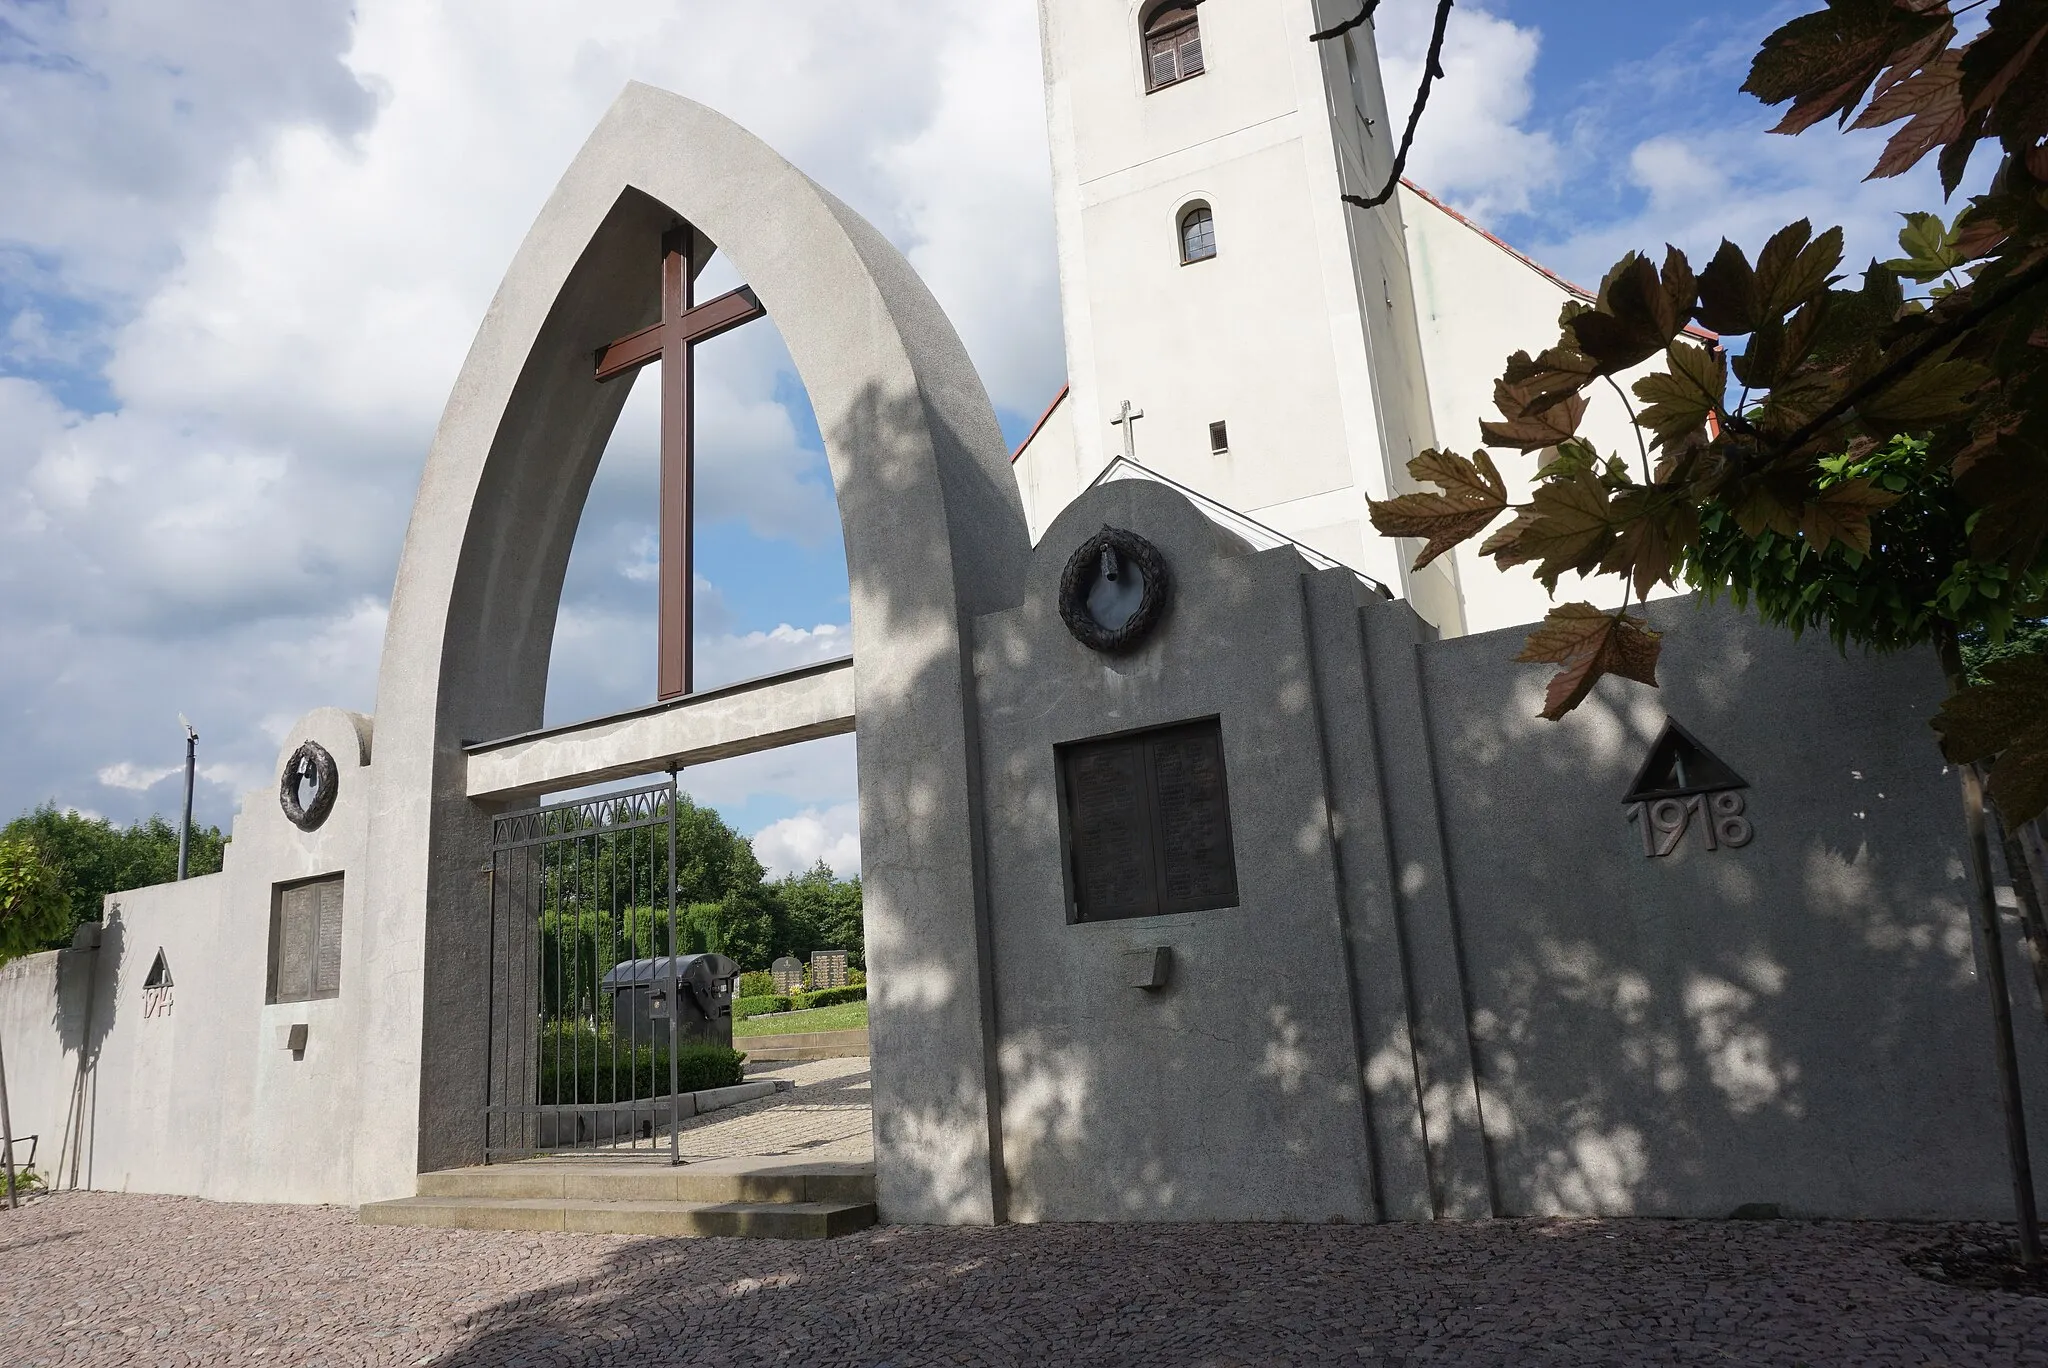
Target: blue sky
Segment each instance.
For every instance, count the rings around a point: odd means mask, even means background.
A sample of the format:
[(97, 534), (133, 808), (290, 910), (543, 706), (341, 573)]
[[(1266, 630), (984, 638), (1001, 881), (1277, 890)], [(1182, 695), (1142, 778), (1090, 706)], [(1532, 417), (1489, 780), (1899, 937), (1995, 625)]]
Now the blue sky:
[[(683, 0), (604, 10), (548, 0), (320, 0), (257, 8), (227, 0), (109, 0), (93, 8), (27, 0), (0, 15), (0, 376), (0, 816), (45, 799), (124, 820), (175, 808), (180, 710), (202, 731), (201, 819), (226, 823), (242, 793), (267, 786), (278, 741), (297, 715), (324, 703), (371, 710), (385, 600), (425, 444), (483, 306), (539, 202), (620, 84), (635, 77), (694, 95), (745, 122), (890, 234), (932, 285), (976, 359), (1012, 443), (1027, 431), (1064, 376), (1032, 0), (898, 0), (766, 8)], [(1548, 265), (1589, 285), (1627, 247), (1710, 252), (1722, 231), (1750, 245), (1802, 212), (1846, 224), (1853, 260), (1889, 250), (1898, 210), (1938, 204), (1930, 176), (1863, 184), (1878, 136), (1767, 138), (1773, 115), (1736, 91), (1761, 34), (1805, 5), (1729, 3), (1706, 7), (1585, 0), (1465, 0), (1454, 13), (1447, 66), (1410, 171), (1417, 180)], [(710, 343), (700, 357), (699, 682), (745, 677), (848, 651), (844, 561), (818, 436), (771, 321)], [(653, 406), (645, 385), (631, 399), (591, 495), (566, 586), (547, 710), (551, 722), (637, 705), (652, 696)], [(751, 835), (772, 865), (855, 861), (850, 738), (691, 772), (685, 782)], [(1386, 0), (1378, 28), (1391, 105), (1405, 111), (1426, 37), (1430, 0)]]

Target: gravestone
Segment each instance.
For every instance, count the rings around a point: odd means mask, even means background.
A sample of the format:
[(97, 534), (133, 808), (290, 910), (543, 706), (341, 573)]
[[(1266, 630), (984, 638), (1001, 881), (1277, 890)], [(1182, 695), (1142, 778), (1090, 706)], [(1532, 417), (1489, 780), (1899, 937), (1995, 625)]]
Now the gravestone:
[(839, 950), (813, 951), (810, 962), (812, 990), (848, 987), (849, 983), (847, 951)]
[(785, 955), (774, 961), (770, 970), (776, 994), (784, 995), (800, 991), (803, 987), (803, 963), (794, 957)]

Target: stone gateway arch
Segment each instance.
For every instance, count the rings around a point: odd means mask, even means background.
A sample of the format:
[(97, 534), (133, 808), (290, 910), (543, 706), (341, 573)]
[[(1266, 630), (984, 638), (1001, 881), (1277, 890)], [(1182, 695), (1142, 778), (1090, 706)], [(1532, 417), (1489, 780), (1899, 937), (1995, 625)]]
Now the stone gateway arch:
[(591, 355), (609, 340), (653, 322), (661, 236), (680, 219), (726, 254), (777, 323), (818, 418), (841, 513), (851, 589), (867, 930), (877, 985), (875, 1052), (918, 1073), (914, 1084), (886, 1065), (875, 1076), (876, 1107), (926, 1159), (886, 1199), (922, 1220), (994, 1220), (983, 878), (964, 624), (1018, 601), (1029, 540), (1003, 437), (977, 375), (948, 320), (908, 263), (872, 226), (734, 122), (679, 96), (635, 83), (622, 93), (567, 171), (514, 258), (464, 364), (429, 453), (399, 567), (380, 676), (368, 934), (386, 974), (389, 1058), (366, 1070), (389, 1094), (366, 1101), (362, 1156), (398, 1186), (417, 1171), (477, 1161), (486, 1024), (476, 990), (485, 956), (476, 853), (488, 843), (487, 813), (466, 796), (464, 743), (538, 729), (558, 599), (586, 492), (628, 391), (592, 382)]
[[(111, 897), (103, 942), (49, 970), (51, 1002), (0, 1006), (58, 1027), (42, 1046), (7, 1045), (23, 1128), (61, 1136), (86, 1185), (242, 1200), (369, 1203), (412, 1197), (425, 1174), (482, 1162), (490, 1087), (493, 819), (550, 794), (852, 729), (857, 738), (871, 1005), (875, 1202), (882, 1220), (1410, 1220), (1546, 1214), (1997, 1219), (2009, 1209), (1996, 1094), (1960, 881), (1964, 837), (1949, 779), (1918, 725), (1944, 691), (1931, 660), (1842, 656), (1729, 611), (1671, 600), (1648, 609), (1667, 634), (1657, 692), (1609, 680), (1564, 724), (1534, 722), (1544, 669), (1513, 663), (1520, 630), (1444, 641), (1371, 580), (1133, 462), (1116, 461), (1031, 541), (993, 409), (950, 323), (901, 255), (861, 218), (728, 119), (678, 96), (634, 84), (611, 107), (542, 210), (483, 320), (429, 451), (393, 592), (374, 719), (320, 708), (283, 737), (277, 774), (316, 758), (326, 816), (282, 811), (275, 783), (245, 797), (223, 873)], [(855, 657), (541, 730), (556, 606), (586, 493), (627, 391), (594, 378), (597, 350), (667, 317), (653, 267), (680, 226), (727, 256), (780, 331), (818, 417), (845, 532)], [(174, 1014), (143, 998), (156, 957), (177, 967)], [(2023, 1058), (2048, 1059), (2041, 1013), (2021, 1010)], [(1696, 763), (1658, 768), (1677, 736)]]

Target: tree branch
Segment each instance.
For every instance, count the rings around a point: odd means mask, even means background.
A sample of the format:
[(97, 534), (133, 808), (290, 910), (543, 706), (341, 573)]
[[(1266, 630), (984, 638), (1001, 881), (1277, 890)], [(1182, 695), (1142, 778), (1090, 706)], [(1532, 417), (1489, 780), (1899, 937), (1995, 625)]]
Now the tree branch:
[(2007, 279), (1996, 291), (1940, 325), (1912, 347), (1854, 387), (1776, 446), (1779, 454), (1795, 451), (1863, 400), (1894, 383), (1934, 353), (1952, 343), (1993, 314), (2048, 279), (2048, 257)]
[(1310, 38), (1310, 42), (1321, 42), (1336, 38), (1368, 21), (1377, 9), (1381, 0), (1362, 0), (1361, 10), (1353, 17), (1325, 30), (1312, 34)]
[[(1431, 43), (1426, 58), (1421, 83), (1385, 186), (1376, 194), (1368, 198), (1347, 193), (1340, 196), (1344, 202), (1364, 209), (1376, 208), (1392, 197), (1401, 181), (1416, 132), (1434, 81), (1443, 75), (1440, 59), (1449, 16), (1455, 0), (1439, 0)], [(1378, 0), (1368, 0), (1366, 14)]]

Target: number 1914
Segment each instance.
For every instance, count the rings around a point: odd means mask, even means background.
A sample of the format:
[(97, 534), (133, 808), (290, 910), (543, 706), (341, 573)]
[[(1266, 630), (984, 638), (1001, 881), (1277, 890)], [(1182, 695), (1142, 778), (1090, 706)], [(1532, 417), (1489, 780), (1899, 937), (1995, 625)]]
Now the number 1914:
[(1752, 824), (1744, 814), (1745, 802), (1740, 790), (1723, 790), (1717, 792), (1636, 802), (1628, 806), (1628, 820), (1640, 826), (1645, 857), (1666, 857), (1676, 850), (1697, 815), (1699, 828), (1708, 850), (1746, 846), (1754, 836)]

